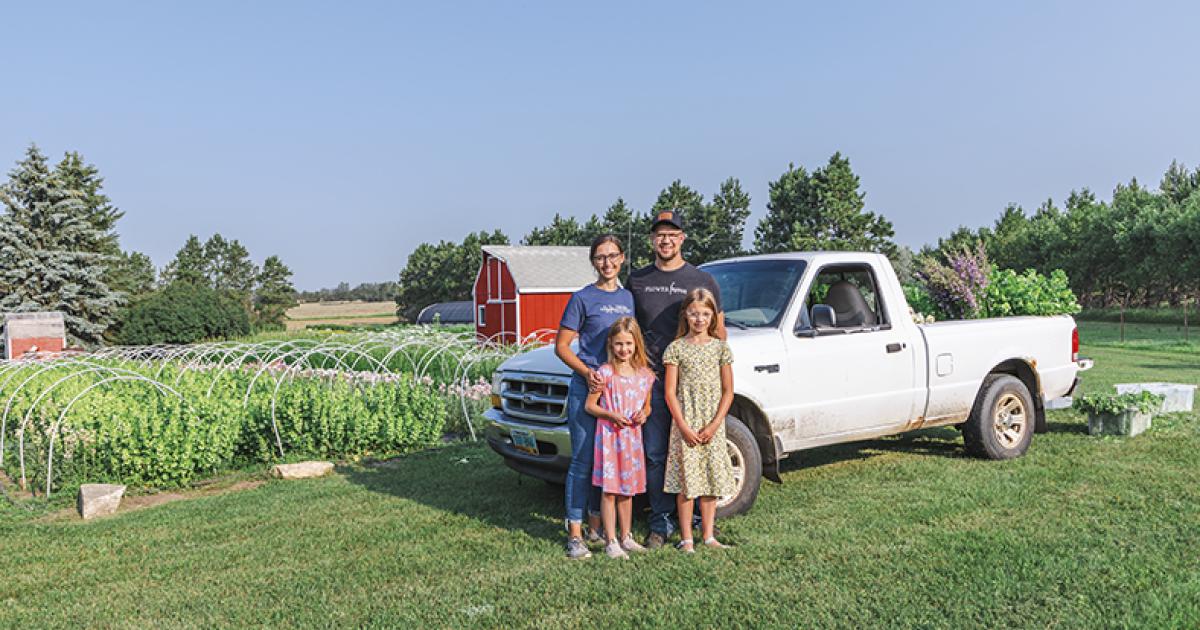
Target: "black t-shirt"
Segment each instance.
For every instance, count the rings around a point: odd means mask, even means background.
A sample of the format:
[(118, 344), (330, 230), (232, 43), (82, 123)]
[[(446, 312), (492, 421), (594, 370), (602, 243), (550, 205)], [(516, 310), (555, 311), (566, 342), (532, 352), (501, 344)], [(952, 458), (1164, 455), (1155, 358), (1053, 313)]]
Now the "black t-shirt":
[(689, 291), (696, 288), (707, 288), (716, 298), (718, 311), (721, 311), (721, 299), (719, 287), (712, 275), (686, 262), (682, 267), (672, 271), (661, 271), (654, 264), (632, 271), (629, 278), (628, 288), (633, 294), (636, 318), (644, 333), (648, 358), (654, 370), (662, 375), (661, 357), (666, 348), (675, 338), (678, 330), (680, 310), (683, 300)]

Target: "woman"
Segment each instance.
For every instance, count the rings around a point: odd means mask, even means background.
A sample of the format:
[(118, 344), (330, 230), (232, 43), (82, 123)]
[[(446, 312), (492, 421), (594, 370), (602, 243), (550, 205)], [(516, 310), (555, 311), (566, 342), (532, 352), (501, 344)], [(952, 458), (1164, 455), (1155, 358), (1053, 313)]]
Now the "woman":
[[(599, 531), (600, 489), (592, 485), (593, 455), (596, 421), (584, 408), (593, 372), (607, 361), (606, 343), (609, 329), (616, 320), (634, 314), (633, 295), (619, 284), (618, 275), (624, 261), (624, 252), (620, 241), (613, 235), (602, 235), (593, 241), (590, 248), (590, 259), (598, 277), (596, 282), (574, 293), (565, 308), (556, 337), (556, 354), (574, 373), (567, 398), (567, 422), (572, 442), (572, 458), (566, 480), (566, 517), (568, 533), (566, 556), (573, 559), (589, 558), (591, 554), (583, 540), (582, 523), (584, 512), (588, 513), (590, 529), (589, 539), (600, 543), (604, 540)], [(577, 338), (579, 342), (577, 352), (570, 347)]]

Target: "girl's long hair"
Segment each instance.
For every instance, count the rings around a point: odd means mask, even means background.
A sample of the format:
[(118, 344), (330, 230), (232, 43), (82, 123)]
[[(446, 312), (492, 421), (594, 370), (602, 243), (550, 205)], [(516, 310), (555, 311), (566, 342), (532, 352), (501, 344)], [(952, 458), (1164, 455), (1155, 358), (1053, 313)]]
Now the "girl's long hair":
[(612, 340), (618, 334), (624, 332), (630, 334), (634, 341), (634, 351), (629, 360), (630, 365), (636, 369), (648, 368), (649, 364), (642, 332), (635, 318), (630, 316), (623, 316), (614, 322), (610, 328), (606, 343), (608, 360), (610, 364), (614, 361), (614, 354), (612, 348)]
[(696, 288), (688, 292), (681, 305), (679, 312), (679, 323), (676, 338), (682, 338), (691, 330), (686, 315), (687, 308), (693, 304), (699, 304), (709, 309), (712, 314), (708, 328), (708, 334), (715, 339), (718, 331), (718, 324), (717, 320), (718, 310), (715, 297), (712, 292), (704, 288)]

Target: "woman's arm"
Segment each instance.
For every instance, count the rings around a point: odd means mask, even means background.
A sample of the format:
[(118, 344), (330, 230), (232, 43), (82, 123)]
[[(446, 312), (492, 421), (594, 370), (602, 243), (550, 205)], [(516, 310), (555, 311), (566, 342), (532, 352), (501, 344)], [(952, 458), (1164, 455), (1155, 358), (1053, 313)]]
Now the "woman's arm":
[(623, 426), (628, 426), (630, 421), (618, 414), (605, 409), (599, 405), (599, 398), (604, 391), (600, 390), (598, 391), (589, 391), (585, 401), (585, 411), (590, 415), (598, 419), (602, 418)]
[(720, 379), (721, 378), (722, 393), (715, 416), (698, 434), (703, 443), (708, 443), (716, 433), (725, 419), (733, 400), (733, 383), (732, 366), (724, 363), (721, 367)]
[(578, 336), (577, 332), (568, 328), (560, 327), (557, 333), (555, 341), (555, 352), (559, 359), (563, 361), (569, 368), (586, 380), (590, 380), (593, 371), (587, 367), (571, 348), (570, 345)]
[(686, 422), (676, 392), (678, 377), (678, 367), (674, 364), (665, 364), (664, 392), (667, 405), (672, 417), (673, 422), (684, 440), (689, 446), (695, 446), (700, 443), (697, 434)]

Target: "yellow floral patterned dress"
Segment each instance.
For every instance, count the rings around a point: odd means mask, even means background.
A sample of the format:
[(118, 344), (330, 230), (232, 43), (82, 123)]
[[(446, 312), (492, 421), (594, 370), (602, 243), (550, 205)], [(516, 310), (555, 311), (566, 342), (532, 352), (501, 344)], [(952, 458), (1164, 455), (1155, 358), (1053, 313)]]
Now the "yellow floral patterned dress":
[[(678, 365), (677, 395), (685, 421), (693, 430), (698, 431), (711, 421), (716, 414), (722, 393), (720, 373), (722, 367), (733, 362), (732, 352), (724, 340), (713, 339), (703, 344), (693, 344), (680, 337), (671, 343), (663, 354), (663, 365)], [(666, 493), (682, 493), (689, 499), (701, 496), (727, 496), (735, 493), (736, 485), (725, 439), (725, 423), (722, 423), (710, 443), (689, 447), (673, 423), (670, 435), (664, 487)]]

